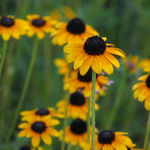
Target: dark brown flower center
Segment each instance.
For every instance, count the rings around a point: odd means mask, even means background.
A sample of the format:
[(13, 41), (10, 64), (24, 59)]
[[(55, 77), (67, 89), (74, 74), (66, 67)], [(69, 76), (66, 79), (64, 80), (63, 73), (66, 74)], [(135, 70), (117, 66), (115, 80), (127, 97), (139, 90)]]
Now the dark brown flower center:
[(114, 142), (115, 136), (115, 135), (113, 131), (109, 130), (105, 130), (101, 132), (100, 132), (98, 136), (98, 141), (102, 144), (111, 144), (112, 142), (113, 140)]
[(131, 150), (131, 148), (127, 147), (127, 150)]
[(146, 84), (149, 89), (150, 87), (150, 75), (149, 75), (146, 80)]
[(23, 146), (18, 150), (30, 150), (30, 147), (25, 145)]
[(75, 18), (73, 19), (69, 22), (67, 26), (67, 30), (71, 33), (76, 34), (81, 34), (85, 32), (85, 24), (82, 20), (78, 18)]
[(34, 19), (32, 22), (32, 26), (33, 25), (37, 27), (41, 27), (45, 25), (46, 23), (46, 21), (41, 18), (36, 18), (38, 19)]
[(84, 44), (84, 48), (85, 52), (89, 55), (99, 55), (104, 53), (106, 48), (106, 43), (105, 42), (101, 37), (97, 36), (93, 36), (93, 37), (88, 38)]
[(31, 127), (31, 129), (35, 132), (40, 133), (40, 134), (45, 131), (46, 127), (45, 123), (43, 122), (38, 121), (34, 123), (33, 123)]
[(81, 106), (84, 104), (85, 104), (85, 99), (84, 95), (80, 92), (76, 92), (72, 94), (71, 93), (70, 100), (70, 104), (74, 105)]
[(47, 109), (45, 108), (41, 108), (36, 111), (36, 115), (45, 116), (49, 114), (51, 112)]
[(86, 132), (87, 130), (87, 126), (86, 122), (80, 119), (75, 119), (77, 120), (73, 120), (71, 124), (71, 131), (75, 134), (80, 135)]
[(15, 22), (13, 18), (9, 17), (2, 17), (0, 20), (0, 25), (4, 26), (5, 27), (9, 27), (13, 26)]
[[(78, 80), (82, 81), (83, 82), (91, 82), (92, 80), (92, 69), (90, 68), (87, 73), (83, 76), (79, 73), (81, 72), (78, 72)], [(96, 78), (98, 76), (96, 73)]]

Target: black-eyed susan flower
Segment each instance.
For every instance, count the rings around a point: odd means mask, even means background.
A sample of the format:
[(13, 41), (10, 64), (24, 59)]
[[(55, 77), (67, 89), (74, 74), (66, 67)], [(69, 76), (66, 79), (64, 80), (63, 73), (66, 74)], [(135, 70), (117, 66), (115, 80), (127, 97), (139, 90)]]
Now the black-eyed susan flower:
[(37, 34), (37, 37), (40, 39), (44, 38), (45, 34), (45, 33), (49, 33), (53, 31), (54, 29), (54, 27), (53, 27), (56, 22), (56, 21), (52, 19), (48, 16), (41, 17), (40, 15), (28, 15), (27, 18), (29, 26), (30, 27), (27, 33), (28, 36), (30, 37), (34, 35), (35, 34)]
[[(85, 97), (81, 92), (77, 91), (78, 92), (75, 92), (70, 95), (68, 109), (68, 117), (72, 117), (73, 119), (78, 118), (82, 118), (80, 119), (86, 120), (88, 111), (88, 101), (86, 97), (85, 99)], [(66, 100), (60, 100), (62, 101), (58, 102), (57, 107), (58, 107), (58, 111), (62, 112), (60, 113), (65, 113)], [(99, 107), (96, 103), (95, 105), (95, 109), (98, 110), (99, 108)]]
[(58, 58), (54, 60), (54, 64), (58, 67), (58, 73), (64, 76), (64, 81), (66, 81), (68, 79), (69, 75), (69, 67), (70, 69), (68, 62), (64, 59), (58, 59)]
[(124, 57), (123, 61), (125, 65), (125, 66), (130, 73), (136, 73), (137, 69), (139, 68), (138, 61), (139, 60), (138, 56), (129, 56), (125, 58)]
[(146, 74), (148, 75), (140, 76), (142, 77), (138, 78), (138, 80), (142, 81), (138, 83), (133, 86), (132, 90), (134, 90), (134, 91), (133, 95), (136, 100), (137, 98), (139, 102), (143, 102), (144, 100), (144, 105), (146, 110), (150, 110), (150, 74)]
[(142, 149), (137, 149), (130, 147), (131, 148), (127, 147), (127, 150), (144, 150)]
[(150, 68), (149, 63), (150, 65), (150, 59), (143, 59), (145, 60), (141, 60), (139, 63), (139, 66), (146, 72), (150, 72)]
[(128, 148), (130, 148), (131, 146), (131, 148), (135, 147), (135, 143), (134, 145), (132, 141), (126, 134), (128, 133), (120, 132), (114, 132), (110, 130), (106, 130), (102, 131), (95, 136), (95, 150), (128, 150)]
[[(66, 128), (65, 137), (65, 141), (68, 143), (70, 143), (74, 146), (78, 145), (83, 148), (87, 145), (88, 132), (87, 131), (87, 123), (84, 121), (80, 119), (75, 119), (77, 120), (73, 120), (71, 123), (71, 125)], [(60, 139), (62, 139), (62, 135), (63, 131), (61, 131), (60, 135)]]
[(0, 34), (4, 40), (9, 40), (11, 36), (16, 39), (19, 39), (21, 35), (25, 35), (27, 30), (29, 27), (26, 21), (25, 20), (16, 18), (12, 16), (7, 16), (3, 17), (0, 17)]
[(33, 150), (35, 149), (30, 147), (30, 146), (25, 145), (23, 146), (22, 146), (18, 149), (21, 150)]
[[(19, 150), (36, 150), (35, 148), (27, 146), (28, 145), (25, 145), (21, 147), (20, 146)], [(43, 150), (45, 149), (41, 146), (40, 145), (37, 149), (38, 150)]]
[(30, 121), (35, 119), (35, 118), (39, 119), (38, 118), (49, 116), (52, 117), (63, 118), (64, 116), (64, 115), (54, 110), (54, 108), (41, 108), (37, 109), (25, 111), (22, 111), (21, 114), (22, 118), (20, 119), (23, 121)]
[(18, 126), (21, 130), (22, 129), (18, 134), (19, 137), (22, 137), (31, 138), (31, 143), (33, 147), (37, 147), (40, 143), (41, 138), (42, 140), (45, 144), (51, 145), (50, 144), (52, 143), (52, 139), (51, 136), (59, 137), (57, 136), (59, 136), (59, 132), (52, 127), (55, 126), (59, 124), (59, 121), (56, 119), (52, 119), (52, 118), (48, 116), (49, 117), (39, 118), (37, 120), (37, 118), (29, 122), (22, 123)]
[[(65, 82), (64, 88), (65, 90), (69, 90), (70, 92), (71, 93), (72, 93), (78, 90), (81, 90), (85, 96), (86, 97), (87, 97), (91, 96), (92, 82), (92, 69), (90, 68), (86, 74), (82, 76), (79, 71), (73, 71), (71, 74), (71, 78)], [(111, 84), (111, 80), (110, 82), (107, 77), (103, 75), (98, 75), (97, 73), (96, 78), (96, 85), (95, 90), (96, 88), (96, 93), (101, 94), (99, 95), (104, 95), (107, 88), (106, 89), (106, 85), (110, 85)]]
[(55, 36), (54, 37), (52, 41), (52, 43), (56, 45), (60, 45), (60, 46), (70, 42), (81, 42), (79, 41), (84, 40), (89, 37), (94, 35), (98, 35), (98, 33), (90, 26), (85, 24), (81, 19), (77, 18), (73, 18), (72, 20), (67, 23), (63, 22), (58, 23), (57, 25), (56, 23), (56, 30), (53, 32), (52, 32), (51, 36)]
[(74, 70), (79, 69), (81, 75), (85, 75), (91, 66), (92, 70), (98, 74), (100, 74), (102, 71), (103, 70), (108, 74), (112, 74), (113, 72), (113, 65), (117, 68), (121, 67), (120, 66), (120, 64), (118, 60), (113, 56), (114, 54), (123, 57), (125, 57), (125, 53), (121, 50), (118, 48), (117, 48), (112, 44), (108, 44), (104, 41), (106, 41), (106, 38), (102, 38), (98, 36), (94, 36), (87, 38), (86, 41), (83, 41), (76, 43), (72, 39), (72, 43), (70, 43), (64, 47), (64, 51), (67, 55), (66, 58), (69, 63), (74, 63)]

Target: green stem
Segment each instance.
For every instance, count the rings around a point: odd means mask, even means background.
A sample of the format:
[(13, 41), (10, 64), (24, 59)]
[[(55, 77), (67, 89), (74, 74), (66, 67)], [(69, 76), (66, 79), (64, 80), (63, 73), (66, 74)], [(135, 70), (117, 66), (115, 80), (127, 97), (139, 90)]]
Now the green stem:
[(67, 123), (67, 119), (68, 109), (69, 102), (69, 98), (67, 98), (66, 102), (65, 115), (63, 129), (63, 137), (61, 145), (61, 150), (65, 150), (65, 135)]
[(110, 129), (111, 128), (113, 124), (118, 110), (120, 105), (121, 105), (122, 95), (123, 95), (126, 84), (126, 79), (127, 79), (125, 67), (122, 73), (122, 79), (118, 90), (116, 95), (116, 99), (114, 104), (113, 109), (110, 115), (110, 119), (107, 121), (106, 128)]
[(8, 150), (8, 144), (14, 130), (18, 117), (20, 111), (22, 107), (23, 102), (27, 91), (31, 76), (34, 64), (35, 64), (36, 57), (37, 55), (38, 44), (38, 40), (39, 39), (35, 38), (33, 50), (32, 55), (32, 57), (30, 62), (28, 71), (25, 83), (22, 91), (21, 96), (19, 100), (18, 106), (17, 106), (13, 121), (10, 129), (8, 132), (8, 134), (6, 142), (6, 150)]
[(96, 78), (96, 74), (93, 70), (92, 73), (92, 150), (95, 150), (95, 88)]
[(90, 115), (90, 108), (91, 110), (90, 103), (90, 96), (88, 99), (88, 110), (87, 119), (88, 133), (88, 143), (90, 143), (90, 118), (91, 120)]
[(0, 78), (1, 80), (1, 76), (4, 64), (6, 55), (7, 45), (7, 41), (4, 41), (2, 52), (2, 60), (0, 64)]
[(149, 140), (150, 136), (150, 112), (149, 110), (148, 117), (147, 126), (145, 138), (144, 146), (144, 150), (148, 150), (149, 142), (150, 138)]
[(67, 150), (71, 150), (72, 148), (72, 146), (70, 142), (67, 147)]

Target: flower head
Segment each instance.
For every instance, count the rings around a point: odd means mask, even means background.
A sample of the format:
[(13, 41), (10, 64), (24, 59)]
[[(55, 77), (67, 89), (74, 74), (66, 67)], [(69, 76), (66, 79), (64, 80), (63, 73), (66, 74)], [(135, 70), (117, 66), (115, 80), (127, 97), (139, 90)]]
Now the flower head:
[(34, 36), (32, 35), (37, 34), (37, 37), (40, 39), (44, 38), (45, 34), (45, 33), (49, 33), (53, 31), (54, 29), (54, 25), (56, 22), (56, 21), (52, 19), (48, 16), (41, 17), (40, 15), (28, 15), (27, 17), (28, 23), (30, 27), (27, 34), (29, 37)]
[(124, 57), (123, 61), (127, 69), (130, 73), (136, 73), (137, 69), (139, 68), (138, 59), (139, 59), (138, 56), (129, 56), (125, 58)]
[(53, 32), (52, 32), (51, 36), (55, 36), (54, 37), (52, 41), (52, 43), (56, 45), (56, 44), (61, 46), (62, 45), (63, 45), (70, 42), (80, 42), (81, 40), (85, 40), (87, 37), (95, 35), (99, 35), (98, 34), (91, 26), (87, 25), (79, 18), (74, 18), (67, 23), (63, 22), (56, 24), (56, 30)]
[(37, 109), (37, 108), (33, 110), (22, 111), (21, 114), (22, 118), (20, 119), (23, 121), (30, 121), (35, 119), (36, 117), (37, 119), (49, 116), (50, 117), (63, 118), (64, 116), (64, 115), (54, 110), (54, 108), (41, 108)]
[(132, 90), (134, 90), (134, 91), (133, 95), (136, 100), (137, 98), (139, 102), (143, 102), (144, 100), (144, 105), (146, 110), (150, 110), (150, 74), (146, 74), (148, 75), (140, 76), (142, 77), (138, 78), (138, 80), (142, 81), (138, 83), (133, 86)]
[(18, 19), (12, 16), (6, 16), (4, 17), (0, 17), (0, 35), (2, 35), (2, 38), (7, 41), (8, 40), (9, 40), (11, 36), (16, 39), (19, 39), (21, 35), (25, 35), (27, 30), (29, 27), (26, 21), (21, 19)]
[[(82, 91), (85, 97), (87, 97), (91, 96), (92, 82), (92, 70), (91, 67), (85, 75), (81, 75), (79, 71), (73, 71), (71, 74), (71, 78), (65, 82), (64, 88), (65, 90), (69, 90), (70, 93), (72, 93), (78, 90)], [(97, 73), (96, 78), (96, 93), (99, 93), (100, 95), (104, 95), (107, 88), (106, 89), (106, 85), (109, 85), (110, 83), (110, 82), (107, 77), (103, 75), (98, 75)]]
[[(28, 145), (25, 145), (19, 148), (21, 149), (18, 150), (35, 150), (35, 148), (27, 146)], [(43, 147), (39, 146), (37, 150), (44, 150)]]
[(143, 59), (145, 60), (141, 60), (139, 63), (139, 66), (146, 72), (150, 72), (150, 68), (149, 63), (150, 65), (150, 59)]
[[(73, 119), (78, 118), (82, 118), (80, 119), (86, 120), (88, 111), (88, 101), (81, 92), (77, 91), (78, 92), (75, 92), (70, 95), (68, 109), (68, 117), (72, 117)], [(58, 111), (62, 113), (65, 113), (66, 100), (60, 100), (62, 101), (58, 102), (57, 107), (58, 107)], [(98, 110), (99, 107), (96, 103), (95, 105), (95, 109)]]
[(117, 48), (112, 44), (108, 44), (104, 41), (107, 39), (97, 36), (93, 36), (88, 38), (84, 41), (76, 43), (70, 43), (64, 47), (64, 51), (67, 55), (66, 58), (69, 63), (74, 63), (74, 70), (79, 69), (81, 75), (85, 75), (88, 71), (91, 66), (92, 70), (98, 74), (100, 74), (103, 70), (108, 74), (112, 74), (113, 72), (113, 65), (118, 68), (120, 67), (119, 61), (112, 55), (114, 54), (123, 57), (125, 57), (125, 53), (121, 50), (118, 48)]
[[(65, 141), (68, 143), (70, 143), (74, 146), (78, 145), (83, 148), (87, 145), (88, 132), (87, 131), (87, 123), (84, 121), (80, 119), (76, 119), (72, 121), (70, 125), (70, 127), (69, 125), (66, 129), (65, 137)], [(62, 139), (62, 135), (63, 131), (61, 131), (60, 137), (61, 135), (60, 139)]]
[(51, 136), (59, 137), (57, 136), (59, 136), (59, 132), (54, 129), (53, 126), (55, 126), (59, 124), (59, 121), (48, 116), (49, 117), (39, 118), (35, 118), (35, 119), (28, 122), (22, 123), (18, 126), (21, 130), (18, 135), (20, 137), (32, 138), (31, 139), (32, 146), (37, 147), (40, 143), (41, 138), (42, 140), (45, 144), (51, 145), (50, 144), (52, 143), (52, 139)]
[(110, 130), (106, 130), (99, 132), (95, 137), (95, 150), (119, 150), (121, 149), (128, 150), (129, 147), (133, 147), (136, 145), (134, 144), (133, 144), (130, 138), (125, 135), (126, 134), (128, 133), (119, 132), (115, 132)]

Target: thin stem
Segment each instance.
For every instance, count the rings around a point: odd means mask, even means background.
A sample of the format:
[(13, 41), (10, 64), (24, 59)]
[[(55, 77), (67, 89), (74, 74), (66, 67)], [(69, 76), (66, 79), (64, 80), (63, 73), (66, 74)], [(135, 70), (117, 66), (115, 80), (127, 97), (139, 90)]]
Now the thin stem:
[(65, 115), (63, 129), (63, 137), (61, 145), (61, 150), (65, 150), (65, 135), (67, 123), (67, 119), (68, 109), (69, 102), (69, 98), (67, 98), (66, 102)]
[(144, 150), (148, 150), (149, 142), (150, 138), (149, 140), (150, 136), (150, 112), (149, 110), (148, 116), (147, 127), (145, 136), (144, 149)]
[(67, 150), (71, 150), (72, 148), (72, 146), (70, 142), (67, 147)]
[(76, 145), (75, 148), (75, 150), (80, 150), (80, 149), (79, 145)]
[(107, 121), (106, 128), (110, 129), (112, 126), (114, 122), (116, 114), (118, 110), (121, 103), (122, 97), (126, 84), (127, 74), (126, 75), (126, 70), (125, 67), (122, 73), (122, 79), (118, 90), (116, 95), (116, 99), (114, 104), (113, 109), (110, 115), (110, 119)]
[(1, 76), (4, 64), (6, 55), (7, 45), (7, 41), (4, 41), (2, 52), (2, 60), (0, 64), (0, 78), (1, 80)]
[(90, 143), (90, 118), (91, 120), (90, 115), (90, 108), (91, 110), (90, 105), (90, 96), (88, 99), (88, 110), (87, 119), (88, 133), (88, 143)]
[(17, 106), (13, 121), (10, 129), (8, 133), (6, 144), (6, 150), (8, 149), (8, 144), (14, 130), (18, 117), (20, 111), (22, 107), (23, 102), (27, 91), (28, 87), (32, 72), (34, 64), (35, 64), (36, 57), (37, 55), (38, 44), (38, 40), (39, 39), (35, 38), (33, 50), (32, 55), (32, 57), (30, 62), (28, 71), (25, 83), (22, 91), (21, 96), (19, 100), (18, 106)]
[(95, 150), (95, 88), (96, 78), (96, 74), (93, 70), (92, 73), (92, 150)]

